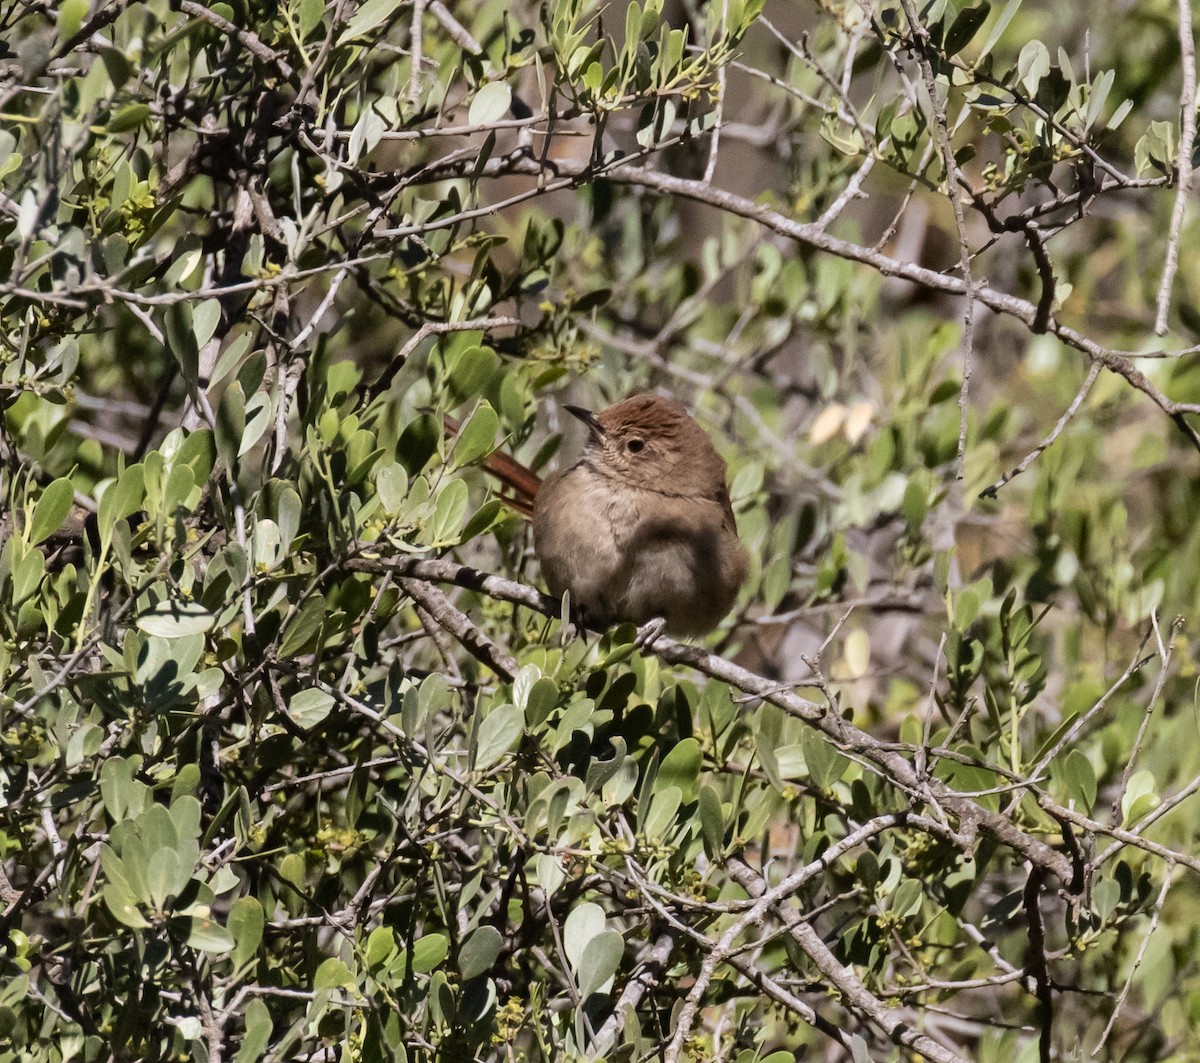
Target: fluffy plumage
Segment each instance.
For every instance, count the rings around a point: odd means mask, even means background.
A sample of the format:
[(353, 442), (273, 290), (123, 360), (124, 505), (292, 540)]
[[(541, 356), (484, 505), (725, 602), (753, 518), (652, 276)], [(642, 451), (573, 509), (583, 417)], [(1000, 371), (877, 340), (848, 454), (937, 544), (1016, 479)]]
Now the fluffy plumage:
[(589, 426), (589, 441), (578, 464), (546, 480), (536, 495), (533, 518), (535, 547), (548, 588), (555, 596), (567, 591), (586, 619), (602, 624), (622, 620), (642, 623), (661, 616), (671, 634), (696, 635), (710, 631), (730, 609), (747, 572), (748, 556), (738, 538), (726, 481), (726, 464), (701, 428), (678, 402), (655, 395), (637, 395), (594, 415), (582, 410), (570, 410)]

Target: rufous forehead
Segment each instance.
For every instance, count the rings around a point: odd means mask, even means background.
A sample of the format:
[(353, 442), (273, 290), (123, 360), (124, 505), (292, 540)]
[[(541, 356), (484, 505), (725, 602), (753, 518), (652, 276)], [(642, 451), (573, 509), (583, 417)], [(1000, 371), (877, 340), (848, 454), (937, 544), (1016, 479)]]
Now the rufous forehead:
[(683, 406), (675, 401), (652, 395), (641, 395), (632, 397), (601, 412), (598, 417), (605, 426), (611, 428), (650, 426), (661, 428), (670, 428), (686, 421), (687, 415)]

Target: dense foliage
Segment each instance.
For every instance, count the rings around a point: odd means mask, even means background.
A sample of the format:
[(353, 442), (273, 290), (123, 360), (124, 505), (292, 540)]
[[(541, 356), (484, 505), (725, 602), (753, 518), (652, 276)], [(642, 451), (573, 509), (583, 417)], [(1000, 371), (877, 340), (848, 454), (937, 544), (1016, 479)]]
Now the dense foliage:
[[(0, 1061), (129, 1060), (981, 1060), (1200, 1060), (1200, 817), (1195, 664), (1186, 634), (1200, 607), (1200, 231), (1188, 200), (1197, 127), (1190, 4), (808, 0), (454, 2), (450, 0), (10, 0), (0, 13)], [(539, 586), (527, 528), (480, 467), (498, 449), (546, 472), (579, 449), (563, 400), (595, 407), (651, 387), (680, 396), (719, 442), (753, 572), (734, 613), (704, 646), (569, 630)]]

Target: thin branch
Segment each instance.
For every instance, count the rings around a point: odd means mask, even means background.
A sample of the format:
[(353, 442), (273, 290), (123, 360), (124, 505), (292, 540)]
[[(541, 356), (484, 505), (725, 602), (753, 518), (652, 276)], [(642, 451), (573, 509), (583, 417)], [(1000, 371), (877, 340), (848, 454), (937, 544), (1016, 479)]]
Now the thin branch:
[(519, 668), (516, 659), (485, 636), (466, 614), (457, 609), (441, 591), (419, 580), (401, 578), (400, 583), (406, 592), (434, 620), (460, 643), (471, 655), (507, 680), (514, 680)]
[(411, 65), (408, 89), (408, 104), (415, 109), (419, 104), (421, 88), (421, 69), (424, 59), (424, 44), (423, 23), (427, 0), (414, 0), (411, 21), (410, 61)]
[(1081, 387), (1050, 433), (1013, 468), (994, 483), (980, 492), (980, 498), (995, 498), (1000, 489), (1023, 472), (1047, 449), (1054, 443), (1077, 412), (1098, 376), (1101, 368), (1099, 363), (1093, 361)]
[(1121, 806), (1152, 715), (1161, 695), (1170, 671), (1171, 660), (1179, 633), (1183, 626), (1183, 617), (1177, 617), (1172, 625), (1170, 638), (1165, 648), (1160, 643), (1160, 669), (1154, 689), (1144, 711), (1133, 745), (1122, 772), (1121, 779), (1111, 805), (1110, 814), (1110, 822), (1117, 825), (1121, 820)]
[(1192, 155), (1195, 148), (1196, 132), (1196, 69), (1193, 18), (1190, 0), (1178, 0), (1179, 35), (1182, 82), (1180, 94), (1181, 129), (1175, 168), (1176, 190), (1162, 277), (1158, 294), (1155, 333), (1161, 336), (1167, 333), (1171, 290), (1178, 267), (1180, 238), (1192, 179)]
[(226, 35), (234, 38), (259, 60), (272, 66), (280, 73), (285, 80), (291, 81), (294, 76), (294, 71), (284, 58), (264, 43), (253, 31), (242, 28), (231, 22), (218, 13), (193, 0), (180, 0), (179, 9), (189, 15), (208, 23)]
[(1071, 726), (1039, 759), (1033, 770), (1033, 774), (1040, 775), (1048, 766), (1063, 748), (1068, 747), (1096, 715), (1102, 711), (1109, 701), (1152, 657), (1142, 655), (1150, 635), (1149, 629), (1144, 636), (1134, 657), (1123, 673), (1088, 710), (1081, 715)]
[(730, 925), (706, 957), (677, 1017), (673, 1036), (664, 1053), (664, 1063), (677, 1063), (690, 1033), (705, 992), (719, 966), (732, 951), (738, 938), (751, 926), (761, 926), (765, 915), (777, 902), (792, 897), (804, 883), (833, 864), (843, 855), (888, 828), (903, 824), (903, 814), (891, 814), (876, 817), (827, 849), (817, 859), (786, 878), (776, 886), (759, 891), (755, 904)]
[(934, 48), (928, 32), (920, 20), (911, 0), (901, 0), (911, 31), (920, 44), (918, 50), (925, 88), (932, 112), (932, 123), (942, 158), (947, 186), (946, 193), (952, 207), (958, 238), (961, 270), (965, 287), (963, 367), (958, 403), (960, 420), (956, 459), (956, 479), (963, 480), (969, 408), (970, 387), (974, 357), (974, 312), (975, 292), (971, 269), (971, 254), (962, 205), (957, 188), (966, 183), (954, 155), (946, 110), (940, 98), (929, 52)]
[(1096, 1046), (1091, 1054), (1093, 1059), (1100, 1054), (1113, 1029), (1132, 986), (1133, 981), (1142, 962), (1150, 940), (1157, 926), (1172, 880), (1175, 864), (1168, 862), (1162, 885), (1156, 899), (1149, 927), (1141, 942), (1132, 966), (1107, 1023)]

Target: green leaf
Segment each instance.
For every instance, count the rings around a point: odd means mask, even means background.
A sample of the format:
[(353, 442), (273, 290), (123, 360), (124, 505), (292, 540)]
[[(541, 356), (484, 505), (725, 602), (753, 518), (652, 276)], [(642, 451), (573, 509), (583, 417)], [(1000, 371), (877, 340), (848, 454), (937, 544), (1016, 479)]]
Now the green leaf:
[(447, 545), (457, 542), (460, 536), (469, 500), (469, 493), (466, 483), (462, 479), (449, 480), (436, 495), (434, 515), (430, 523), (429, 534), (430, 544), (436, 546)]
[(721, 800), (715, 789), (706, 782), (699, 788), (698, 799), (698, 811), (705, 850), (711, 861), (717, 859), (723, 854), (725, 826)]
[(215, 465), (216, 451), (214, 435), (210, 429), (204, 428), (188, 434), (179, 445), (174, 459), (177, 463), (187, 465), (192, 471), (196, 483), (201, 484), (208, 480)]
[(79, 31), (89, 10), (89, 0), (61, 0), (58, 9), (58, 16), (56, 28), (57, 40), (59, 44), (69, 40)]
[(801, 734), (801, 744), (809, 773), (814, 783), (823, 791), (829, 791), (834, 784), (839, 781), (849, 765), (849, 761), (833, 749), (828, 740), (812, 729), (806, 728)]
[(151, 109), (149, 105), (144, 103), (132, 103), (120, 109), (109, 121), (106, 127), (106, 132), (114, 134), (130, 131), (139, 127), (150, 117)]
[(170, 305), (165, 316), (167, 347), (176, 360), (185, 380), (193, 387), (198, 386), (199, 372), (199, 350), (193, 329), (192, 315), (188, 304), (181, 302)]
[(1162, 173), (1168, 173), (1174, 160), (1175, 150), (1175, 128), (1171, 123), (1163, 121), (1150, 122), (1147, 132), (1140, 138), (1135, 146), (1135, 165), (1139, 174), (1156, 170)]
[(11, 587), (11, 602), (15, 605), (21, 603), (35, 593), (40, 584), (45, 571), (45, 558), (40, 551), (24, 545), (23, 541), (13, 538), (9, 552)]
[(503, 945), (503, 935), (494, 926), (486, 925), (478, 928), (464, 941), (459, 953), (458, 967), (463, 980), (469, 980), (485, 973), (493, 966)]
[(484, 389), (496, 372), (500, 364), (497, 356), (491, 349), (475, 345), (464, 348), (450, 366), (447, 377), (447, 382), (454, 398), (459, 402), (465, 402), (473, 398)]
[(281, 540), (281, 550), (286, 553), (299, 531), (301, 523), (303, 507), (299, 494), (291, 486), (282, 490), (278, 498), (277, 507), (277, 523), (279, 528)]
[(175, 885), (181, 869), (178, 855), (171, 848), (158, 848), (151, 856), (146, 868), (146, 877), (151, 900), (155, 908), (163, 910), (169, 897), (175, 894)]
[(606, 920), (604, 911), (599, 905), (589, 902), (584, 902), (576, 905), (569, 913), (563, 925), (563, 946), (572, 968), (578, 971), (588, 948), (593, 939), (604, 932)]
[(414, 944), (411, 957), (411, 968), (415, 973), (422, 974), (431, 972), (447, 958), (449, 948), (447, 936), (439, 933), (434, 933), (423, 937)]
[(566, 877), (562, 862), (557, 858), (551, 855), (543, 853), (538, 855), (535, 859), (535, 870), (536, 882), (545, 892), (548, 896), (554, 894), (564, 881)]
[(526, 722), (530, 728), (536, 728), (545, 722), (558, 703), (559, 693), (558, 683), (552, 678), (543, 676), (537, 679), (532, 685), (527, 695), (524, 708)]
[(499, 418), (488, 402), (482, 402), (459, 431), (453, 448), (451, 469), (457, 469), (491, 453), (495, 448), (495, 439), (499, 424)]
[(125, 520), (141, 507), (144, 497), (144, 466), (139, 463), (126, 468), (116, 482), (108, 487), (100, 501), (97, 518), (102, 538), (111, 538), (113, 527), (119, 521)]
[[(246, 424), (240, 435), (240, 439), (235, 457), (243, 457), (261, 438), (270, 424), (272, 411), (269, 396), (260, 392), (251, 397), (245, 408), (247, 419)], [(365, 431), (362, 435), (369, 436)]]
[(1096, 883), (1093, 888), (1092, 895), (1092, 908), (1103, 922), (1107, 920), (1116, 908), (1120, 901), (1121, 892), (1119, 884), (1111, 878), (1106, 878)]
[(613, 756), (607, 760), (594, 759), (588, 767), (585, 785), (587, 791), (593, 793), (603, 788), (608, 781), (622, 769), (627, 751), (627, 746), (625, 740), (619, 736), (614, 736), (612, 740), (613, 748)]
[(677, 786), (669, 786), (660, 790), (656, 789), (648, 808), (640, 818), (639, 832), (648, 839), (664, 839), (670, 832), (681, 803), (681, 792)]
[(226, 928), (222, 926), (207, 914), (199, 914), (188, 917), (188, 931), (186, 942), (190, 947), (214, 954), (223, 954), (232, 951), (235, 945), (233, 937)]
[(151, 798), (148, 787), (140, 781), (133, 779), (136, 758), (132, 759), (113, 757), (104, 761), (100, 771), (100, 790), (105, 809), (115, 824), (138, 814), (146, 808)]
[(985, 21), (991, 9), (990, 3), (985, 2), (963, 9), (955, 19), (945, 36), (943, 50), (947, 57), (954, 56), (964, 48), (976, 34)]
[(614, 976), (624, 953), (624, 940), (618, 931), (609, 929), (591, 939), (577, 967), (580, 996), (585, 999), (592, 994), (602, 990)]
[(905, 879), (896, 890), (891, 899), (889, 906), (890, 910), (899, 918), (903, 919), (916, 914), (920, 909), (923, 897), (923, 891), (920, 883), (914, 879)]
[(212, 630), (217, 619), (208, 609), (196, 602), (184, 602), (169, 600), (159, 603), (136, 618), (137, 627), (148, 634), (168, 639), (206, 633)]
[(474, 767), (476, 771), (485, 770), (514, 748), (523, 733), (524, 715), (515, 705), (506, 704), (495, 707), (482, 721), (476, 733)]
[(1021, 5), (1022, 0), (1009, 0), (991, 29), (987, 38), (979, 53), (980, 61), (991, 52)]
[(1071, 797), (1078, 803), (1083, 812), (1090, 811), (1095, 800), (1097, 792), (1097, 779), (1091, 763), (1087, 756), (1079, 749), (1073, 749), (1066, 758), (1063, 767), (1063, 771)]
[(237, 1055), (234, 1059), (234, 1063), (255, 1063), (263, 1057), (270, 1041), (273, 1025), (269, 1008), (260, 997), (252, 997), (245, 1007), (244, 1017), (245, 1029)]
[(1097, 77), (1089, 94), (1088, 107), (1085, 121), (1087, 126), (1092, 126), (1098, 119), (1103, 110), (1110, 92), (1115, 80), (1116, 70), (1110, 69)]
[(879, 867), (878, 858), (869, 850), (864, 852), (858, 857), (855, 868), (855, 874), (860, 884), (868, 891), (872, 891), (879, 880)]
[(163, 490), (161, 515), (167, 518), (178, 516), (180, 511), (190, 512), (191, 507), (190, 502), (194, 505), (192, 494), (196, 486), (195, 476), (191, 468), (185, 465), (176, 465), (170, 472)]
[(58, 531), (71, 508), (74, 496), (74, 487), (70, 478), (64, 477), (55, 480), (45, 488), (35, 506), (29, 532), (29, 541), (31, 545), (37, 545), (53, 534)]
[(192, 329), (194, 338), (198, 347), (204, 347), (213, 336), (220, 321), (221, 313), (220, 301), (214, 298), (205, 300), (194, 307), (192, 311)]
[(240, 382), (235, 381), (228, 387), (223, 395), (216, 414), (216, 441), (219, 454), (227, 467), (233, 466), (242, 449), (242, 440), (246, 430), (246, 405), (244, 392)]
[(1108, 130), (1114, 130), (1118, 128), (1133, 108), (1135, 102), (1131, 99), (1126, 99), (1115, 109), (1113, 114), (1104, 127)]
[(401, 511), (408, 493), (408, 474), (404, 467), (394, 463), (379, 470), (375, 478), (377, 494), (385, 512), (390, 516), (398, 515)]
[(319, 725), (329, 714), (335, 701), (333, 696), (319, 688), (310, 688), (301, 691), (292, 697), (288, 705), (288, 715), (297, 725), (307, 730)]
[(440, 673), (434, 672), (423, 680), (419, 688), (419, 700), (423, 716), (447, 710), (451, 704), (451, 694), (449, 685), (444, 677)]
[(369, 32), (388, 19), (404, 0), (366, 0), (346, 25), (338, 40), (339, 47)]
[(468, 114), (468, 124), (475, 126), (492, 123), (502, 118), (510, 109), (512, 98), (512, 90), (505, 82), (497, 81), (484, 85), (477, 93), (471, 104)]
[(133, 928), (144, 928), (151, 925), (140, 912), (137, 899), (125, 883), (110, 882), (103, 887), (102, 895), (106, 905), (114, 917), (125, 926)]
[(357, 984), (354, 975), (345, 962), (337, 958), (330, 958), (322, 962), (315, 973), (313, 980), (313, 990), (353, 987)]
[(696, 796), (702, 759), (699, 742), (694, 738), (686, 738), (676, 744), (661, 762), (654, 786), (655, 794), (671, 785), (679, 789), (682, 803), (690, 803)]
[(255, 897), (245, 896), (235, 901), (230, 908), (227, 923), (227, 927), (233, 937), (235, 944), (232, 957), (235, 968), (254, 960), (262, 941), (265, 924), (265, 915), (262, 905)]
[(407, 471), (412, 475), (419, 473), (437, 451), (441, 436), (441, 421), (429, 415), (420, 415), (407, 424), (401, 433), (396, 450), (396, 456)]
[(1155, 808), (1162, 802), (1156, 791), (1156, 782), (1154, 774), (1148, 770), (1141, 770), (1134, 773), (1131, 777), (1121, 803), (1122, 817), (1123, 824), (1130, 824)]
[(325, 6), (324, 0), (300, 0), (298, 12), (298, 22), (301, 39), (307, 38), (312, 31), (321, 23), (324, 14)]
[(295, 656), (303, 651), (312, 649), (312, 645), (325, 619), (325, 596), (318, 592), (310, 596), (301, 607), (298, 613), (287, 626), (285, 635), (279, 652), (282, 657)]
[(369, 969), (373, 971), (379, 970), (395, 956), (398, 951), (395, 934), (390, 927), (381, 926), (375, 928), (368, 937), (365, 949), (365, 958)]
[(1028, 96), (1035, 96), (1041, 80), (1051, 70), (1051, 58), (1046, 45), (1039, 40), (1030, 40), (1024, 45), (1018, 59), (1017, 72)]

